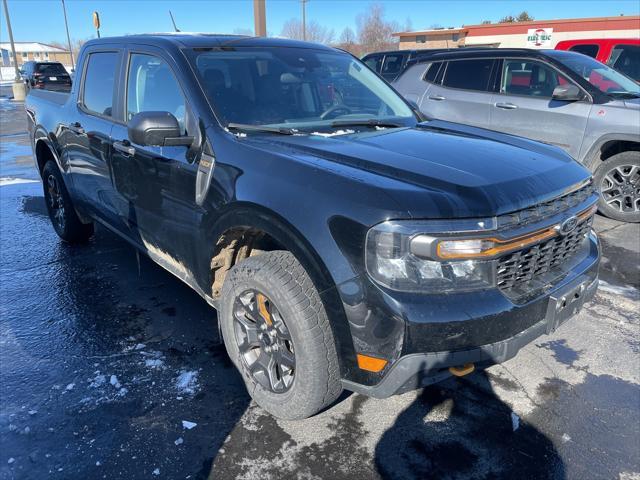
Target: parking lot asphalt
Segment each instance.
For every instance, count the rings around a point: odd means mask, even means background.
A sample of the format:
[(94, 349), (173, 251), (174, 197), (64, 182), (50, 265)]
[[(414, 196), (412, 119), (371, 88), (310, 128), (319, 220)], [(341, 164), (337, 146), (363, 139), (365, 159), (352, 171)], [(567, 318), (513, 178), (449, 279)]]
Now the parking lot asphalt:
[(22, 105), (8, 101), (6, 87), (0, 90), (0, 386), (0, 479), (177, 478), (254, 479), (501, 478), (640, 479), (640, 225), (625, 224), (598, 217), (595, 224), (603, 246), (600, 289), (594, 300), (572, 321), (523, 349), (516, 358), (484, 371), (382, 401), (346, 393), (330, 408), (309, 420), (294, 422), (277, 420), (252, 403), (219, 342), (215, 313), (195, 292), (101, 227), (90, 244), (74, 248), (59, 241), (50, 225), (27, 140)]

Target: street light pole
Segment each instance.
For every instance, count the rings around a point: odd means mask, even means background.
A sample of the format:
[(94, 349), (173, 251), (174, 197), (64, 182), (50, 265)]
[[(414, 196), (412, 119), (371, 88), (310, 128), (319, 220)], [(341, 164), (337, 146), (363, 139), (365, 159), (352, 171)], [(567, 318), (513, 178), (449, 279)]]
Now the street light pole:
[(303, 40), (306, 41), (306, 1), (308, 0), (301, 0), (302, 8), (302, 32)]
[(19, 101), (23, 101), (25, 98), (25, 84), (21, 80), (20, 73), (17, 62), (17, 58), (9, 14), (7, 3), (7, 0), (3, 0), (3, 4), (7, 27), (14, 63), (14, 69), (15, 75), (14, 82), (12, 87), (14, 100)]
[(10, 43), (12, 53), (14, 62), (15, 80), (17, 83), (20, 79), (20, 73), (17, 62), (17, 58), (10, 19), (8, 10), (7, 1), (3, 0), (3, 6), (6, 19), (7, 27)]
[(72, 48), (69, 31), (67, 17), (65, 4), (65, 0), (61, 0), (63, 11), (66, 31), (68, 42), (68, 46), (70, 54), (71, 63), (71, 67), (72, 71), (75, 69), (73, 53)]

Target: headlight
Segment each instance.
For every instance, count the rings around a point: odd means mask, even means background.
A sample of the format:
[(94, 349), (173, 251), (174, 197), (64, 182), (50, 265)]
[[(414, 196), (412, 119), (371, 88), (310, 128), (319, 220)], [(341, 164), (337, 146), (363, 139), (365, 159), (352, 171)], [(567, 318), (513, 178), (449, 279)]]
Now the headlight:
[[(477, 232), (481, 233), (495, 229), (495, 219), (483, 219), (481, 220), (464, 220), (457, 222), (409, 222), (395, 221), (385, 222), (374, 227), (368, 232), (366, 242), (366, 264), (369, 275), (380, 284), (395, 290), (414, 292), (418, 291), (432, 293), (486, 289), (495, 285), (495, 262), (491, 260), (482, 260), (470, 259), (451, 261), (437, 256), (437, 251), (442, 245), (438, 236), (449, 237), (453, 234)], [(455, 252), (469, 254), (486, 247), (481, 240), (460, 240), (443, 247)]]

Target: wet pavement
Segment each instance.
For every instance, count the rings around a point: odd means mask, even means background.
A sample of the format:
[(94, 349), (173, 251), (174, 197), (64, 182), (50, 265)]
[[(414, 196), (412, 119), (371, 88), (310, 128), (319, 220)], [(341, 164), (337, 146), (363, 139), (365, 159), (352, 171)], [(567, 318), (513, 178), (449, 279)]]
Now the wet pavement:
[(584, 311), (554, 334), (536, 340), (511, 361), (487, 370), (382, 401), (347, 393), (327, 411), (303, 422), (277, 421), (252, 403), (219, 341), (215, 314), (195, 292), (101, 227), (90, 244), (74, 248), (60, 242), (48, 222), (40, 185), (32, 165), (21, 107), (6, 99), (7, 88), (0, 92), (0, 479), (177, 478), (263, 479), (492, 478), (640, 478), (640, 296), (640, 227), (597, 218), (604, 254), (600, 292)]

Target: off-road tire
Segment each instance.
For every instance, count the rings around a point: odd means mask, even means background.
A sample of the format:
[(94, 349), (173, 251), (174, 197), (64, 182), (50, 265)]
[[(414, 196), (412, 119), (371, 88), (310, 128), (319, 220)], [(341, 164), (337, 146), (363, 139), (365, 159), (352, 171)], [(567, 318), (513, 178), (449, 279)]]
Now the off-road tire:
[[(222, 291), (219, 319), (226, 349), (231, 359), (242, 375), (249, 393), (259, 406), (278, 418), (293, 420), (310, 417), (330, 405), (342, 392), (337, 355), (332, 331), (321, 299), (307, 272), (291, 253), (284, 251), (271, 251), (239, 262), (227, 274)], [(260, 384), (251, 374), (240, 352), (234, 328), (234, 306), (237, 299), (248, 290), (258, 291), (265, 295), (276, 307), (290, 333), (295, 353), (294, 379), (289, 389), (281, 393), (272, 391)]]
[(81, 221), (77, 214), (70, 196), (67, 190), (60, 172), (55, 162), (50, 160), (45, 165), (42, 172), (42, 179), (43, 183), (44, 197), (49, 217), (56, 232), (61, 239), (69, 243), (82, 243), (87, 241), (94, 233), (94, 223), (86, 224)]
[[(601, 191), (606, 176), (615, 169), (627, 166), (634, 166), (640, 169), (640, 151), (628, 151), (617, 154), (602, 162), (599, 166), (594, 174), (594, 182), (600, 193), (598, 207), (600, 212), (607, 217), (624, 222), (640, 222), (640, 211), (630, 212), (623, 212), (607, 203), (604, 195)], [(640, 194), (640, 183), (635, 183), (635, 187), (636, 195)], [(635, 181), (638, 182), (637, 176)]]

